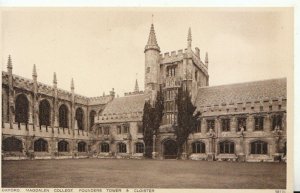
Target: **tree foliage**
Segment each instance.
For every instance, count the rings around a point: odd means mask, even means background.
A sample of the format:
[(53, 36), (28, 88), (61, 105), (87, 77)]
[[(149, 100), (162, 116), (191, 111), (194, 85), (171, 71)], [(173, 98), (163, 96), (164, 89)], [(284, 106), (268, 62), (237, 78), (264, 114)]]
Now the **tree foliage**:
[(199, 116), (200, 113), (195, 113), (196, 107), (192, 104), (191, 97), (187, 89), (182, 87), (178, 88), (178, 93), (176, 97), (176, 102), (178, 111), (177, 120), (177, 124), (175, 127), (175, 131), (176, 139), (178, 147), (178, 157), (180, 158), (182, 154), (183, 150), (183, 145), (187, 142), (188, 136), (196, 130), (197, 124), (197, 120)]
[(153, 139), (152, 141), (153, 135), (153, 121), (152, 123), (153, 117), (153, 111), (151, 105), (149, 101), (147, 101), (146, 103), (145, 101), (143, 112), (143, 121), (142, 119), (143, 125), (143, 138), (145, 146), (145, 156), (149, 158), (152, 157), (152, 151)]
[(164, 105), (164, 100), (162, 92), (158, 91), (157, 94), (156, 100), (154, 104), (154, 107), (152, 107), (149, 101), (146, 102), (144, 106), (143, 113), (143, 138), (145, 145), (145, 156), (149, 158), (153, 157), (152, 156), (153, 146), (153, 135), (157, 134), (160, 125), (162, 120)]

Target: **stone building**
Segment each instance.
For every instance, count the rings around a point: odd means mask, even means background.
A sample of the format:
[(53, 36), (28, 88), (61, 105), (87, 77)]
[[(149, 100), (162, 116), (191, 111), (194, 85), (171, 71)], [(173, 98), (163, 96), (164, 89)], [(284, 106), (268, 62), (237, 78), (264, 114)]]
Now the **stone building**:
[(206, 52), (204, 61), (201, 60), (199, 48), (192, 49), (192, 36), (191, 29), (188, 30), (187, 45), (185, 49), (162, 54), (158, 45), (153, 23), (150, 29), (149, 38), (144, 50), (145, 56), (145, 91), (139, 91), (137, 81), (133, 92), (125, 93), (125, 97), (115, 97), (114, 90), (108, 95), (92, 98), (85, 97), (74, 93), (74, 82), (71, 80), (71, 91), (65, 91), (57, 88), (57, 82), (55, 73), (52, 86), (46, 85), (37, 81), (37, 74), (34, 65), (32, 81), (13, 74), (11, 57), (8, 58), (7, 72), (2, 72), (2, 159), (8, 159), (51, 158), (55, 159), (76, 157), (121, 158), (142, 158), (145, 149), (143, 141), (142, 121), (143, 109), (145, 101), (154, 102), (158, 90), (162, 90), (164, 94), (164, 108), (163, 119), (157, 135), (153, 137), (154, 145), (153, 157), (157, 159), (176, 158), (177, 150), (174, 132), (177, 116), (177, 109), (175, 103), (175, 97), (179, 87), (183, 86), (187, 88), (191, 96), (193, 102), (200, 114), (197, 131), (189, 136), (188, 142), (184, 149), (183, 157), (196, 160), (267, 161), (272, 161), (286, 158), (286, 112), (287, 100), (286, 91), (286, 79), (276, 79), (217, 86), (209, 86), (208, 62), (208, 56)]

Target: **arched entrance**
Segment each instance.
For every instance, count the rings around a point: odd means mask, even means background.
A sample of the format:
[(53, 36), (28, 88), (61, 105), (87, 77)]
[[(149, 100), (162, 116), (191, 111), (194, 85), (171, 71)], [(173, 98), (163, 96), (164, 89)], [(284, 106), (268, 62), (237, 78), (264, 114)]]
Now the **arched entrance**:
[(164, 142), (163, 143), (163, 151), (164, 159), (176, 159), (177, 157), (178, 149), (176, 141), (172, 140), (173, 139), (169, 139)]

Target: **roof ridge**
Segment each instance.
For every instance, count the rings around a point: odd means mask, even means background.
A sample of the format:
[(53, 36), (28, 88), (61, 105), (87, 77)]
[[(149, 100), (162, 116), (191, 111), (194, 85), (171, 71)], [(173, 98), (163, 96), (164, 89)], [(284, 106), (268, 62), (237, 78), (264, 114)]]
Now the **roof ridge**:
[(251, 83), (256, 83), (269, 81), (276, 80), (285, 80), (288, 78), (286, 77), (283, 77), (279, 78), (266, 79), (262, 80), (250, 81), (235, 83), (223, 84), (219, 85), (207, 86), (201, 87), (198, 89), (203, 89), (217, 87), (221, 87), (228, 86), (237, 85)]

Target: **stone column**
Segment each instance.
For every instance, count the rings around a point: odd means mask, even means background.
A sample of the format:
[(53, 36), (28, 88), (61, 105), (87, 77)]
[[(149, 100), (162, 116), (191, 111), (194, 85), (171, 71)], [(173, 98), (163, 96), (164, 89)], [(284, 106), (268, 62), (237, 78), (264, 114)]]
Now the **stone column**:
[(239, 138), (239, 143), (238, 148), (239, 146), (238, 155), (238, 161), (243, 162), (245, 161), (245, 154), (244, 139), (244, 134), (243, 132), (245, 131), (241, 130)]
[(203, 135), (206, 134), (207, 131), (206, 120), (205, 118), (202, 118), (201, 125), (201, 132)]
[(282, 130), (286, 136), (287, 128), (287, 124), (286, 113), (283, 113), (282, 122)]
[(279, 128), (275, 128), (274, 132), (273, 130), (274, 142), (274, 149), (273, 160), (276, 161), (280, 161), (281, 157), (280, 153), (279, 152), (279, 145), (280, 137), (282, 132), (283, 131), (279, 130)]
[(222, 122), (221, 124), (221, 119), (218, 117), (217, 117), (213, 120), (215, 120), (215, 134), (216, 132), (217, 136), (220, 136), (222, 131), (222, 127), (221, 129), (222, 125), (221, 127)]
[(246, 122), (247, 131), (252, 132), (254, 130), (254, 126), (255, 122), (253, 114), (249, 114), (247, 119)]
[(207, 160), (209, 161), (213, 161), (215, 156), (214, 151), (214, 141), (215, 133), (211, 128), (207, 134), (208, 138), (209, 136), (209, 149), (208, 147), (209, 152), (207, 154)]
[(266, 132), (270, 132), (272, 129), (271, 123), (271, 119), (270, 114), (267, 114), (264, 119), (264, 131)]
[[(13, 91), (9, 91), (9, 117), (10, 129), (13, 129), (13, 124), (15, 121), (15, 112), (14, 114), (15, 109), (14, 98), (14, 93)], [(13, 88), (8, 88), (11, 89)]]
[(237, 118), (234, 116), (232, 116), (230, 122), (230, 131), (235, 133), (237, 130)]
[(152, 157), (153, 159), (157, 159), (158, 154), (156, 150), (156, 135), (153, 135), (153, 148)]
[(15, 110), (14, 97), (13, 80), (12, 69), (13, 69), (11, 56), (9, 55), (7, 64), (8, 80), (8, 91), (9, 109), (9, 117), (10, 129), (13, 129), (13, 125), (15, 117), (14, 118), (15, 112), (14, 114)]

